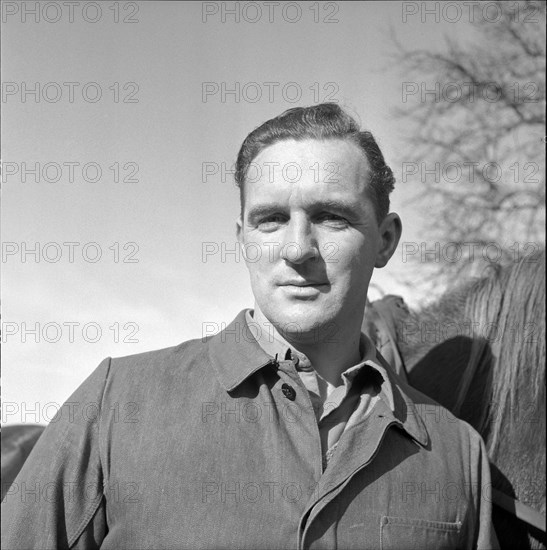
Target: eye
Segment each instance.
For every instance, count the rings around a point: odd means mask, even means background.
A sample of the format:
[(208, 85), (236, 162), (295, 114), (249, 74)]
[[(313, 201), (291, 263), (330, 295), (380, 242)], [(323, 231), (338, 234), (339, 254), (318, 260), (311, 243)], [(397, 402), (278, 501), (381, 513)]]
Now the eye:
[(321, 223), (325, 223), (332, 226), (339, 227), (347, 226), (348, 222), (346, 219), (339, 215), (328, 212), (324, 212), (317, 217), (317, 221)]
[(272, 214), (260, 220), (257, 225), (258, 229), (262, 231), (273, 231), (277, 229), (286, 221), (286, 217), (281, 214)]

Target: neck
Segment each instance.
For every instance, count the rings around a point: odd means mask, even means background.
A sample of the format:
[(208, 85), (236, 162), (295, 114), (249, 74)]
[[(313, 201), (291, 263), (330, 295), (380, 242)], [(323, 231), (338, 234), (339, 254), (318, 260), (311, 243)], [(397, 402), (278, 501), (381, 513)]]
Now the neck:
[[(325, 328), (322, 335), (320, 330), (314, 332), (313, 336), (299, 333), (286, 332), (280, 333), (274, 325), (264, 315), (255, 302), (253, 320), (262, 327), (261, 334), (268, 335), (288, 344), (307, 357), (318, 374), (331, 384), (337, 386), (342, 383), (341, 374), (350, 367), (360, 362), (361, 358), (360, 347), (361, 324), (357, 324), (353, 327), (341, 329), (336, 331)], [(332, 327), (336, 326), (333, 322)]]

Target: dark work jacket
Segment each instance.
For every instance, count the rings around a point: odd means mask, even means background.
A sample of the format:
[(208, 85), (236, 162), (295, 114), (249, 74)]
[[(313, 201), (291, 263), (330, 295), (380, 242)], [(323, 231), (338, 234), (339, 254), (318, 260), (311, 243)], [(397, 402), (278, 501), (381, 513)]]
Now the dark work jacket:
[[(400, 380), (380, 357), (371, 363), (364, 382), (378, 381), (380, 400), (349, 423), (327, 468), (323, 470), (318, 426), (308, 394), (291, 361), (273, 361), (252, 337), (242, 311), (226, 330), (206, 340), (192, 340), (172, 348), (115, 359), (105, 359), (66, 402), (44, 432), (2, 503), (2, 549), (210, 549), (353, 548), (358, 549), (497, 548), (491, 523), (489, 462), (481, 439), (471, 427)], [(385, 396), (392, 392), (394, 411)]]

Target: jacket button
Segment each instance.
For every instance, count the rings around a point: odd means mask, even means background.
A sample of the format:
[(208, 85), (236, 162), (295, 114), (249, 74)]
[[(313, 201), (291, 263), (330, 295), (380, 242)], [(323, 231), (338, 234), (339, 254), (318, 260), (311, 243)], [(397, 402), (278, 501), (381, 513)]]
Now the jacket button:
[(296, 393), (293, 387), (285, 383), (282, 386), (282, 392), (286, 398), (292, 401), (294, 401), (296, 397)]

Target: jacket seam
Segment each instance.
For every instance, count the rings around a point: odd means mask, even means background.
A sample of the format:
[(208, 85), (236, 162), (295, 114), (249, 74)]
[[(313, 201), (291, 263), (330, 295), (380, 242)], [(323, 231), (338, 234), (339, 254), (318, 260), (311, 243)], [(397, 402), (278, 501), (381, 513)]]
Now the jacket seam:
[(104, 472), (101, 447), (101, 433), (100, 429), (101, 421), (101, 413), (104, 409), (104, 399), (106, 384), (110, 372), (111, 364), (111, 357), (108, 357), (108, 366), (103, 385), (101, 396), (101, 405), (99, 411), (99, 416), (97, 424), (98, 453), (99, 457), (99, 470), (103, 476), (103, 486), (101, 489), (102, 494), (96, 505), (88, 510), (81, 521), (79, 526), (76, 530), (74, 535), (68, 539), (68, 547), (72, 548), (90, 522), (105, 499), (104, 490)]
[(86, 515), (84, 515), (84, 519), (82, 520), (81, 525), (76, 531), (75, 535), (69, 539), (68, 544), (69, 549), (74, 547), (74, 546), (85, 529), (89, 524), (91, 520), (94, 516), (102, 503), (104, 499), (104, 492), (100, 499), (94, 508), (89, 509)]

